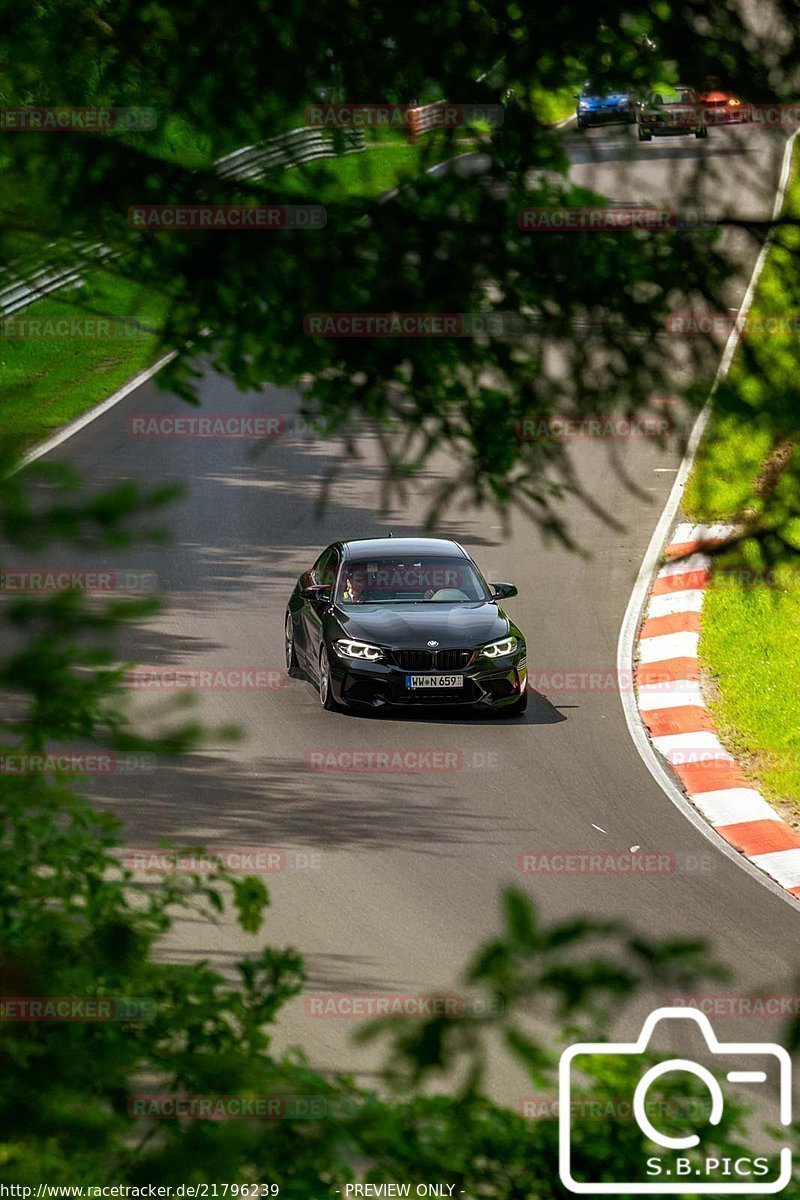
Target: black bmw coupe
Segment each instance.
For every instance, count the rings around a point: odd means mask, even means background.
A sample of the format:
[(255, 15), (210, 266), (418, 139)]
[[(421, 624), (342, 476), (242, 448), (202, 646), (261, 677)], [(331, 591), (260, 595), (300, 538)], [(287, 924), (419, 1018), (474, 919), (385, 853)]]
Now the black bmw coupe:
[(488, 584), (472, 559), (458, 543), (445, 539), (385, 537), (334, 543), (324, 550), (313, 566), (298, 579), (289, 601), (285, 624), (287, 671), (294, 677), (308, 676), (317, 685), (322, 706), (330, 710), (354, 707), (460, 705), (496, 709), (515, 717), (527, 708), (526, 646), (524, 636), (498, 604), (518, 592), (509, 582)]

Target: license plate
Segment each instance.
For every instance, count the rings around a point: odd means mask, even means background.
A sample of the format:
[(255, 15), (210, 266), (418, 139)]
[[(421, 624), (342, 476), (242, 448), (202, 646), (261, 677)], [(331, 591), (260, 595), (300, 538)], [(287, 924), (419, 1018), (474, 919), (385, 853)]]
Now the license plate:
[(408, 689), (430, 688), (439, 689), (450, 689), (464, 686), (464, 675), (406, 675), (406, 685)]

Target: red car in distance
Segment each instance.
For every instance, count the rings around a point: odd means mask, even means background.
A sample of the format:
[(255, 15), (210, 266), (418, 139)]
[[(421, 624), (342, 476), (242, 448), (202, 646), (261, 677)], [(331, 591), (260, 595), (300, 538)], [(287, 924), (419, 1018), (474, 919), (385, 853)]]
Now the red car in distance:
[(707, 124), (728, 124), (748, 122), (752, 120), (752, 110), (750, 105), (732, 93), (721, 89), (715, 83), (709, 80), (707, 90), (701, 91), (699, 97), (704, 107)]

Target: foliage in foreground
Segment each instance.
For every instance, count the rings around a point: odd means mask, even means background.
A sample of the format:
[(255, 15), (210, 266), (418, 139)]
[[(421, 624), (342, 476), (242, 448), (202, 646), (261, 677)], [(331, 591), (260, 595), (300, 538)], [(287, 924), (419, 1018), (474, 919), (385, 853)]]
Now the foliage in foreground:
[[(300, 1049), (280, 1057), (271, 1052), (271, 1034), (284, 1003), (303, 989), (303, 962), (295, 949), (262, 948), (239, 961), (235, 982), (226, 981), (205, 962), (176, 966), (157, 957), (158, 944), (176, 912), (188, 908), (209, 922), (232, 905), (245, 932), (260, 932), (270, 898), (259, 879), (175, 874), (154, 887), (132, 878), (119, 857), (120, 826), (81, 796), (76, 781), (50, 773), (0, 773), (0, 993), (7, 1004), (28, 997), (106, 997), (146, 1005), (135, 1020), (55, 1022), (0, 1021), (0, 1159), (5, 1184), (277, 1183), (283, 1196), (312, 1199), (355, 1180), (453, 1183), (457, 1194), (491, 1197), (558, 1197), (555, 1111), (534, 1122), (489, 1100), (485, 1090), (487, 1064), (507, 1055), (523, 1069), (533, 1094), (556, 1101), (555, 1065), (562, 1042), (595, 1038), (642, 985), (682, 991), (711, 970), (702, 945), (678, 941), (651, 945), (621, 925), (582, 920), (546, 927), (525, 895), (512, 890), (503, 897), (501, 930), (478, 952), (464, 975), (464, 990), (484, 1002), (483, 1017), (450, 1016), (372, 1026), (364, 1036), (387, 1040), (387, 1072), (378, 1091), (311, 1069)], [(126, 719), (112, 647), (125, 622), (143, 617), (148, 606), (94, 601), (75, 591), (50, 598), (19, 598), (5, 612), (17, 641), (7, 641), (0, 680), (14, 697), (4, 711), (0, 753), (40, 752), (54, 743), (110, 746), (116, 750), (167, 753), (190, 747), (200, 732), (190, 725), (160, 741), (139, 737)], [(30, 504), (26, 473), (0, 482), (0, 538), (39, 552), (57, 540), (88, 546), (125, 543), (133, 513), (157, 510), (165, 495), (141, 496), (125, 484), (112, 495), (85, 499), (65, 473), (47, 469), (48, 492)], [(588, 1122), (576, 1151), (578, 1164), (590, 1164), (611, 1180), (641, 1163), (644, 1142), (631, 1121)], [(141, 1100), (155, 1096), (272, 1101), (281, 1117), (229, 1119), (155, 1119)], [(613, 1061), (584, 1080), (584, 1094), (601, 1102), (632, 1093), (630, 1066)], [(712, 1143), (721, 1154), (747, 1153), (741, 1110), (730, 1104)]]

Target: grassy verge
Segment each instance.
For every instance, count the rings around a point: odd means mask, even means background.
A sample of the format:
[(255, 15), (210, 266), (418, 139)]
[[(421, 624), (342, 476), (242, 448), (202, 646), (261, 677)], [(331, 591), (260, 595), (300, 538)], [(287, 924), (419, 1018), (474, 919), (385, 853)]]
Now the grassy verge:
[[(145, 288), (113, 274), (99, 270), (88, 277), (83, 286), (63, 290), (32, 305), (17, 314), (7, 331), (12, 335), (0, 337), (0, 373), (3, 395), (3, 431), (22, 449), (42, 439), (97, 404), (158, 357), (158, 330), (165, 313), (166, 301)], [(64, 318), (86, 322), (70, 337), (43, 336), (54, 328), (49, 322)], [(116, 318), (127, 323), (124, 328), (91, 324), (92, 318)], [(21, 329), (30, 333), (32, 325), (34, 336), (14, 336)]]
[[(2, 382), (4, 431), (24, 449), (95, 405), (154, 360), (159, 350), (158, 330), (163, 311), (163, 301), (108, 270), (94, 272), (80, 288), (63, 289), (22, 311), (26, 319), (96, 316), (137, 319), (146, 331), (134, 337), (49, 339), (0, 337), (0, 378)], [(366, 151), (319, 161), (271, 175), (264, 183), (272, 195), (279, 194), (333, 204), (350, 199), (372, 199), (409, 180), (437, 162), (474, 148), (479, 140), (468, 131), (454, 139), (434, 131), (411, 145), (403, 129), (368, 130)], [(182, 122), (172, 118), (158, 127), (154, 135), (130, 135), (131, 139), (156, 136), (158, 145), (147, 148), (158, 157), (195, 169), (209, 164), (209, 142)], [(22, 230), (10, 242), (7, 238), (4, 250), (13, 257), (39, 266), (48, 255), (42, 238)], [(554, 122), (573, 110), (572, 88), (537, 95), (537, 105), (543, 120)], [(2, 171), (3, 162), (0, 157), (0, 211), (13, 213), (22, 201), (12, 195)], [(302, 113), (297, 113), (293, 124), (303, 125)]]
[[(776, 569), (754, 542), (747, 542), (718, 563), (704, 606), (699, 655), (714, 687), (711, 705), (722, 739), (769, 798), (786, 803), (789, 816), (800, 816), (800, 524), (790, 520), (783, 526), (790, 545)], [(800, 348), (796, 336), (744, 336), (730, 373), (718, 394), (712, 426), (702, 446), (684, 498), (685, 516), (694, 521), (734, 521), (766, 512), (765, 491), (769, 492), (769, 523), (783, 522), (790, 511), (796, 511), (800, 460), (797, 436), (796, 381), (800, 372)], [(754, 320), (765, 314), (786, 314), (800, 312), (800, 285), (795, 264), (800, 238), (798, 228), (780, 231), (768, 256), (751, 310)], [(785, 212), (800, 214), (800, 162), (796, 153)], [(782, 452), (788, 465), (775, 486), (769, 487), (766, 465)]]

